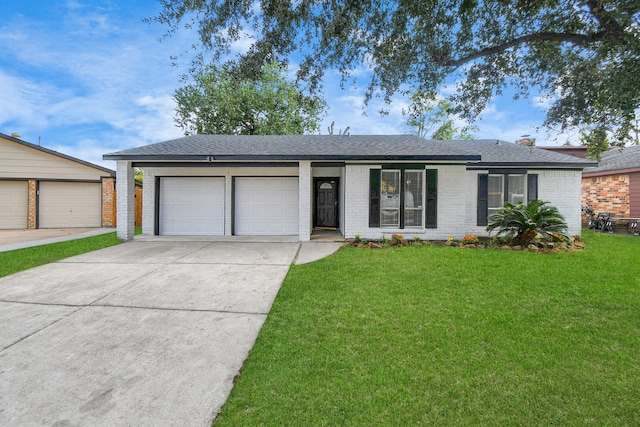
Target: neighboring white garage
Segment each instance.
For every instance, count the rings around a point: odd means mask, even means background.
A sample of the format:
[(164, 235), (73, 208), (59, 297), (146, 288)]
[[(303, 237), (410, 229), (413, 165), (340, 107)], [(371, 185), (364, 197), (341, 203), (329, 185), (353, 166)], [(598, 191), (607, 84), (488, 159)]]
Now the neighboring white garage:
[(101, 227), (101, 204), (102, 196), (100, 183), (64, 182), (39, 182), (39, 228), (48, 228), (87, 227)]
[(220, 177), (164, 177), (160, 179), (159, 222), (159, 234), (164, 235), (224, 235), (224, 178)]
[(234, 234), (239, 235), (298, 235), (298, 177), (235, 177), (234, 216)]
[(0, 181), (0, 229), (23, 229), (27, 228), (28, 201), (28, 182), (24, 181)]

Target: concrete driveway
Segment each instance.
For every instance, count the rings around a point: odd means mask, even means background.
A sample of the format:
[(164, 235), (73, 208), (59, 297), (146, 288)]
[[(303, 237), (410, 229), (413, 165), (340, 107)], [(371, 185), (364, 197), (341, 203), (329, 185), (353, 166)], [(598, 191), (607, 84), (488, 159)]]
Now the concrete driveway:
[(39, 267), (0, 279), (0, 425), (109, 426), (137, 425), (208, 426), (228, 396), (236, 376), (253, 344), (284, 278), (300, 247), (300, 243), (218, 242), (193, 241), (184, 242), (134, 241)]

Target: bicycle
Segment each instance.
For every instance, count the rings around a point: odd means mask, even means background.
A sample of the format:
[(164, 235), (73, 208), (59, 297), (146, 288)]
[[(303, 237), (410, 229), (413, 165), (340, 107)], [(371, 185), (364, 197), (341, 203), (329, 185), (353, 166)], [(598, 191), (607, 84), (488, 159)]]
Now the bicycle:
[(597, 230), (606, 231), (613, 234), (613, 225), (611, 219), (611, 214), (606, 212), (601, 212), (596, 215), (593, 209), (585, 205), (582, 209), (583, 214), (588, 215), (589, 219), (587, 225), (589, 229), (593, 229)]

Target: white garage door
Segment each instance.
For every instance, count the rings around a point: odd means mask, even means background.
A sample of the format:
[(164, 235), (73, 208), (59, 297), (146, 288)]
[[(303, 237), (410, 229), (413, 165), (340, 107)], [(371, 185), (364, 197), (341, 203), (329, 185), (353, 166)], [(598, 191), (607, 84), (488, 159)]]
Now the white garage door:
[(102, 200), (100, 183), (56, 182), (39, 182), (39, 228), (48, 228), (89, 227), (101, 227), (101, 210)]
[(269, 177), (237, 177), (235, 181), (235, 211), (234, 233), (238, 235), (298, 235), (298, 177), (277, 178)]
[(160, 215), (159, 234), (164, 235), (224, 235), (224, 178), (200, 177), (166, 177), (161, 179), (160, 188)]
[(25, 181), (0, 181), (0, 229), (27, 229), (28, 198), (28, 183)]

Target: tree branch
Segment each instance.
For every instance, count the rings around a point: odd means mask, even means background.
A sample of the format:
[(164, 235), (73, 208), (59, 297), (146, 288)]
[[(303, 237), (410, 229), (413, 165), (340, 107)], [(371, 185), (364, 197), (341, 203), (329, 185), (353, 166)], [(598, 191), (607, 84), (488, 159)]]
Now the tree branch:
[(433, 57), (433, 60), (440, 65), (447, 66), (458, 67), (466, 63), (482, 57), (489, 56), (501, 53), (512, 47), (531, 42), (544, 41), (567, 42), (577, 45), (587, 45), (603, 39), (608, 34), (604, 31), (587, 35), (570, 33), (541, 32), (518, 37), (508, 42), (501, 45), (486, 48), (461, 58), (455, 59), (448, 59)]
[(587, 0), (586, 4), (589, 10), (603, 30), (609, 35), (614, 37), (614, 38), (622, 36), (624, 30), (622, 26), (614, 19), (610, 15), (604, 8), (602, 0)]

